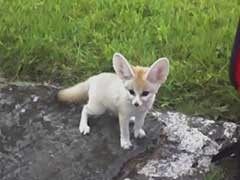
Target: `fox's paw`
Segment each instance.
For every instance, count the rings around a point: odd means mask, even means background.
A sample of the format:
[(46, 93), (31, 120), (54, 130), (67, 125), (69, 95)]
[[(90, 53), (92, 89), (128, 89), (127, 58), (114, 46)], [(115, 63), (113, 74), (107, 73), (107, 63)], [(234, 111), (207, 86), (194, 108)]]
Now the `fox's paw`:
[(146, 134), (144, 130), (142, 129), (141, 129), (137, 131), (134, 131), (134, 137), (137, 138), (142, 138), (146, 136)]
[(128, 150), (126, 149), (130, 149), (132, 145), (130, 141), (128, 140), (121, 139), (121, 146), (122, 148)]
[(79, 130), (81, 134), (85, 135), (90, 133), (90, 127), (87, 125), (80, 125)]
[(130, 116), (130, 121), (131, 123), (135, 123), (136, 119), (135, 115), (134, 117), (133, 115), (131, 118)]

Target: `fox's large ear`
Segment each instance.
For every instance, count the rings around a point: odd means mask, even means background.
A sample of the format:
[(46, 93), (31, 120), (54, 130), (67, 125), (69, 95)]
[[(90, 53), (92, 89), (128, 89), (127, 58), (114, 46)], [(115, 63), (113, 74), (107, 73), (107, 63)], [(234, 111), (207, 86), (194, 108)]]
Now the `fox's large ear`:
[(156, 84), (161, 84), (165, 82), (169, 73), (169, 61), (168, 59), (164, 57), (159, 59), (151, 65), (149, 70), (148, 71), (146, 75), (146, 79), (150, 82), (155, 84), (158, 83)]
[(121, 79), (125, 79), (126, 80), (130, 79), (134, 77), (134, 73), (130, 65), (124, 56), (119, 53), (115, 53), (113, 56), (113, 67), (116, 73)]

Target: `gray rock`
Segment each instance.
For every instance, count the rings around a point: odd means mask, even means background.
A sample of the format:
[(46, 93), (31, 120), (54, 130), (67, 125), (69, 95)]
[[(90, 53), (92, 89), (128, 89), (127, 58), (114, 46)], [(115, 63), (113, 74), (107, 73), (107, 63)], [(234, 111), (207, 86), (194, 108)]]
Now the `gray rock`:
[(107, 114), (99, 117), (90, 118), (91, 133), (87, 136), (80, 135), (78, 128), (81, 113), (81, 106), (77, 104), (62, 104), (56, 101), (55, 97), (57, 90), (54, 86), (34, 85), (21, 85), (18, 84), (5, 86), (0, 90), (0, 179), (5, 180), (11, 180), (15, 179), (22, 180), (44, 179), (59, 180), (76, 180), (85, 179), (89, 180), (126, 179), (136, 180), (155, 179), (182, 179), (186, 180), (198, 179), (202, 179), (204, 174), (208, 171), (210, 166), (212, 157), (221, 150), (235, 142), (239, 139), (239, 126), (233, 123), (225, 122), (217, 122), (197, 117), (189, 117), (181, 113), (169, 112), (153, 112), (148, 115), (145, 126), (147, 137), (141, 140), (131, 139), (133, 143), (133, 148), (128, 151), (121, 149), (119, 144), (119, 130), (117, 118)]

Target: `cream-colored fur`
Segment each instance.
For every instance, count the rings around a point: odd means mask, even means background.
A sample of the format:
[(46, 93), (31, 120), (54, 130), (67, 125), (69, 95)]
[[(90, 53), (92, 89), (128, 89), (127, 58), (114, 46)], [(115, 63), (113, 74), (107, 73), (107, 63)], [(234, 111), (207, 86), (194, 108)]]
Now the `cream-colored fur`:
[(89, 85), (88, 81), (86, 81), (75, 85), (72, 87), (62, 90), (58, 93), (58, 98), (60, 101), (71, 102), (85, 102), (88, 98), (88, 89)]
[[(169, 64), (166, 58), (158, 60), (149, 68), (142, 68), (143, 72), (139, 72), (139, 67), (135, 70), (120, 53), (115, 53), (113, 57), (113, 66), (116, 73), (102, 73), (98, 75), (90, 77), (89, 79), (72, 87), (62, 90), (58, 94), (58, 96), (61, 101), (68, 101), (72, 102), (85, 100), (88, 99), (88, 103), (83, 106), (79, 128), (80, 132), (84, 135), (90, 133), (90, 128), (88, 125), (88, 117), (91, 115), (102, 115), (106, 110), (110, 110), (118, 116), (120, 128), (120, 143), (122, 148), (129, 149), (131, 146), (129, 131), (129, 122), (131, 117), (135, 117), (134, 134), (135, 138), (141, 138), (146, 135), (143, 129), (144, 119), (147, 113), (152, 106), (159, 87), (166, 79), (169, 69)], [(148, 91), (148, 95), (143, 97), (143, 92)], [(134, 91), (134, 95), (130, 93), (130, 89)], [(141, 74), (142, 78), (136, 77), (139, 74)]]

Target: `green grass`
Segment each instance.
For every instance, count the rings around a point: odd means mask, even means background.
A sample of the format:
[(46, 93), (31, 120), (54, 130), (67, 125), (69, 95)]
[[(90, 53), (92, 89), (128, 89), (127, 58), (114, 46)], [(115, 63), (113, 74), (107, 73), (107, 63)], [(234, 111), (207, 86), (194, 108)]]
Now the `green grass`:
[(70, 85), (86, 78), (91, 75), (104, 71), (112, 71), (111, 59), (114, 52), (118, 51), (125, 55), (131, 63), (136, 64), (148, 65), (160, 57), (165, 56), (170, 59), (171, 67), (170, 77), (165, 85), (161, 90), (156, 105), (165, 109), (175, 109), (189, 114), (206, 116), (217, 119), (222, 118), (229, 120), (237, 120), (240, 116), (239, 106), (240, 98), (230, 84), (228, 76), (229, 59), (239, 16), (240, 8), (239, 0), (180, 0), (101, 0), (10, 0), (6, 1), (0, 0), (0, 69), (8, 78), (26, 80), (59, 82), (64, 85)]
[(220, 167), (212, 167), (208, 173), (207, 172), (205, 176), (204, 174), (204, 180), (226, 180), (229, 178), (225, 177), (225, 175), (223, 169)]

